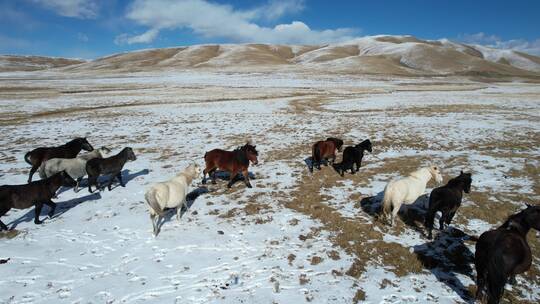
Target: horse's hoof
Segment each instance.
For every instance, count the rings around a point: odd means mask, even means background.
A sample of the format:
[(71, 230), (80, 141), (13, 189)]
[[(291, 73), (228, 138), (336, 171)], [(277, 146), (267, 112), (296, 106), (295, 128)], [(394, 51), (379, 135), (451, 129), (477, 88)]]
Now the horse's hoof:
[(252, 188), (252, 185), (248, 184), (247, 186), (248, 188)]
[(43, 223), (43, 221), (39, 220), (36, 221), (35, 219), (34, 223), (37, 225), (39, 225)]

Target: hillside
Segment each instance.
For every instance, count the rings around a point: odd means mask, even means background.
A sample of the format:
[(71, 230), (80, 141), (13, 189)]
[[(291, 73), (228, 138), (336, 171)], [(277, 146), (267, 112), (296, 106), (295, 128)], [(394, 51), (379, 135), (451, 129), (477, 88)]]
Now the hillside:
[(86, 62), (63, 59), (52, 59), (48, 60), (44, 57), (26, 57), (4, 56), (12, 63), (0, 65), (0, 70), (6, 71), (21, 70), (30, 70), (61, 67), (63, 71), (90, 72), (94, 71), (113, 72), (137, 72), (193, 69), (254, 71), (269, 70), (319, 71), (352, 74), (384, 74), (409, 76), (440, 75), (506, 76), (529, 77), (540, 77), (540, 57), (522, 53), (517, 51), (495, 49), (477, 45), (470, 45), (453, 42), (445, 39), (439, 40), (421, 40), (411, 36), (369, 36), (337, 44), (308, 46), (288, 45), (244, 44), (200, 45), (170, 48), (144, 50), (113, 55)]

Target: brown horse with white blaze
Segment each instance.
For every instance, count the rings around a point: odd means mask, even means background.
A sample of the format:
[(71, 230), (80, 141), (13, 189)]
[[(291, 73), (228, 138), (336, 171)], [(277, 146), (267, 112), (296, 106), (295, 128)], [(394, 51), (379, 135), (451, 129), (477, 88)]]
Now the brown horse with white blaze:
[(343, 140), (336, 138), (330, 137), (323, 141), (319, 141), (315, 143), (312, 147), (312, 164), (310, 167), (310, 172), (313, 172), (313, 168), (315, 167), (319, 170), (321, 170), (320, 166), (322, 161), (325, 160), (327, 161), (331, 159), (332, 164), (335, 160), (336, 156), (336, 150), (340, 153), (343, 145)]
[(245, 183), (248, 188), (252, 188), (249, 178), (249, 174), (248, 169), (250, 162), (254, 165), (258, 165), (258, 153), (255, 146), (248, 143), (247, 144), (232, 151), (228, 151), (220, 149), (215, 149), (205, 153), (204, 157), (206, 166), (203, 172), (202, 184), (206, 184), (206, 173), (212, 178), (212, 183), (216, 184), (216, 178), (215, 174), (218, 169), (226, 171), (230, 173), (230, 180), (227, 186), (229, 189), (234, 182), (237, 174), (241, 172), (243, 174)]

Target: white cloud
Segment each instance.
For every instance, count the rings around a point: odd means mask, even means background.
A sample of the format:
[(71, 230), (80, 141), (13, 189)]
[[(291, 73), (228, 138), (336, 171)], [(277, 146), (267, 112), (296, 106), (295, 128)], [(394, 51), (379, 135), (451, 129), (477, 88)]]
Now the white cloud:
[(472, 34), (465, 34), (458, 36), (458, 40), (471, 44), (477, 44), (494, 48), (503, 49), (511, 49), (535, 55), (540, 55), (540, 39), (530, 41), (523, 39), (518, 39), (504, 40), (499, 37), (495, 35), (488, 35), (482, 32)]
[(127, 35), (129, 34), (122, 34), (116, 37), (114, 41), (114, 43), (119, 45), (122, 44), (148, 43), (152, 42), (157, 36), (159, 34), (159, 30), (155, 29), (151, 29), (146, 32), (140, 35), (132, 36)]
[(264, 20), (275, 19), (287, 13), (297, 12), (303, 8), (303, 1), (284, 0), (278, 1), (272, 1), (265, 5), (251, 10), (238, 10), (229, 5), (224, 5), (208, 2), (204, 0), (184, 0), (180, 1), (168, 0), (137, 0), (130, 6), (126, 17), (139, 24), (151, 28), (146, 33), (132, 37), (124, 33), (114, 40), (118, 43), (148, 43), (154, 40), (161, 29), (190, 29), (196, 34), (205, 38), (220, 38), (236, 42), (286, 43), (291, 44), (313, 44), (342, 41), (350, 39), (357, 31), (349, 28), (343, 28), (332, 30), (314, 30), (301, 21), (295, 21), (289, 24), (279, 24), (273, 27), (267, 27), (256, 24), (255, 20)]
[(96, 18), (98, 13), (99, 7), (97, 0), (34, 0), (32, 1), (47, 8), (53, 11), (62, 16), (68, 17), (72, 17), (84, 19), (89, 19)]

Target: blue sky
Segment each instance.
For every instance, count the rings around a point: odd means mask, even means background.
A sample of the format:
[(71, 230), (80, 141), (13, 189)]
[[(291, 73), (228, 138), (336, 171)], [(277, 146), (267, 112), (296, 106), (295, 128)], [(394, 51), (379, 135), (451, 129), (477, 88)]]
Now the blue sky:
[(300, 44), (314, 44), (338, 42), (361, 36), (383, 34), (406, 34), (428, 39), (438, 39), (443, 38), (501, 48), (511, 48), (540, 55), (540, 0), (489, 1), (425, 0), (390, 1), (262, 0), (245, 1), (199, 0), (0, 0), (0, 54), (28, 54), (91, 59), (109, 54), (139, 49), (208, 43), (245, 43), (250, 42)]

